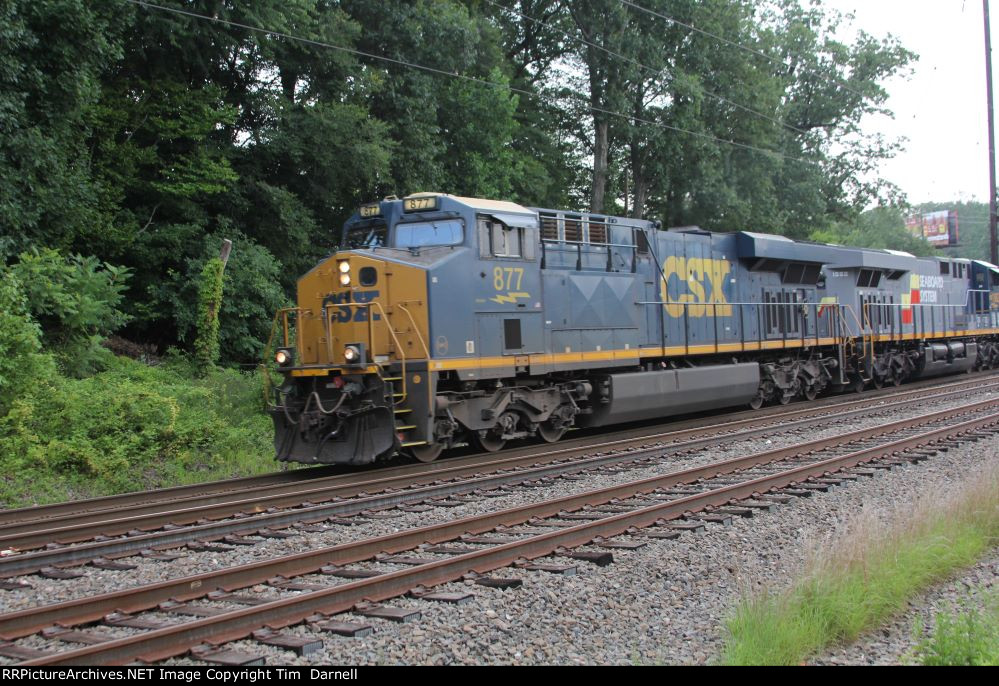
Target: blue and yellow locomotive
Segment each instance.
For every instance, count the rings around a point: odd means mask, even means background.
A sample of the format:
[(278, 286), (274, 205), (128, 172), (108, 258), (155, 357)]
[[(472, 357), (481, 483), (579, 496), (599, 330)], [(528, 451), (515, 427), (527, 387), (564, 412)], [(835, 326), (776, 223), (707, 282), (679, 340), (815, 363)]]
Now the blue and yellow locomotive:
[(901, 383), (907, 379), (999, 365), (999, 268), (981, 261), (914, 257), (906, 253), (802, 242), (752, 232), (712, 233), (693, 227), (664, 230), (655, 222), (594, 214), (529, 208), (508, 202), (423, 193), (362, 206), (345, 224), (340, 249), (299, 280), (297, 306), (279, 311), (276, 324), (280, 347), (272, 351), (283, 378), (269, 410), (275, 424), (277, 459), (296, 462), (365, 464), (404, 451), (425, 462), (458, 443), (474, 442), (487, 451), (499, 450), (509, 440), (532, 437), (555, 442), (571, 427), (604, 425), (722, 407), (813, 398), (822, 391)]

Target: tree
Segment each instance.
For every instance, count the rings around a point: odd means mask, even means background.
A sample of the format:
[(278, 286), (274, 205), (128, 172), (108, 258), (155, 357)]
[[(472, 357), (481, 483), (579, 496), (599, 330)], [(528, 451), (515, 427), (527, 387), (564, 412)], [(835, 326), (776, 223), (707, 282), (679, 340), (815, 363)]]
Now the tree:
[(35, 245), (69, 248), (80, 235), (104, 229), (111, 223), (98, 185), (90, 174), (90, 152), (86, 143), (91, 124), (92, 108), (100, 96), (99, 77), (117, 54), (119, 40), (112, 21), (114, 9), (107, 4), (75, 0), (16, 0), (0, 3), (0, 237), (8, 239), (10, 253), (16, 253)]

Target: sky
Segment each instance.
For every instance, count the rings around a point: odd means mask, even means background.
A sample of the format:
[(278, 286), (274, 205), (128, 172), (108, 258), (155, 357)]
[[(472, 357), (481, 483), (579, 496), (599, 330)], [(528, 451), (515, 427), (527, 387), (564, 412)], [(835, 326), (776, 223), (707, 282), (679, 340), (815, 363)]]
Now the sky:
[[(984, 26), (981, 0), (823, 0), (824, 6), (856, 15), (851, 27), (842, 37), (849, 38), (859, 29), (879, 38), (889, 34), (898, 38), (903, 46), (919, 55), (910, 76), (891, 79), (884, 84), (890, 96), (887, 107), (895, 113), (894, 119), (870, 115), (863, 123), (864, 131), (909, 138), (904, 151), (881, 165), (881, 176), (899, 186), (913, 204), (930, 201), (970, 200), (988, 201), (988, 183), (987, 104), (985, 86)], [(999, 88), (999, 74), (995, 55), (999, 48), (999, 0), (990, 4), (993, 50), (993, 78)]]

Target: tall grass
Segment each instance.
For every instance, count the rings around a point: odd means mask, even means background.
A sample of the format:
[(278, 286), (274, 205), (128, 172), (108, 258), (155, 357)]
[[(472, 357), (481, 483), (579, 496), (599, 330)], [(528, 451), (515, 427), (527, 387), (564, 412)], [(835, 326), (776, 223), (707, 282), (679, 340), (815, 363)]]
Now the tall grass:
[(752, 596), (744, 600), (727, 623), (729, 637), (722, 657), (726, 664), (794, 665), (827, 645), (856, 639), (860, 634), (906, 608), (906, 601), (956, 570), (973, 564), (981, 555), (999, 542), (999, 469), (993, 468), (988, 474), (967, 480), (945, 498), (936, 493), (924, 497), (913, 507), (897, 510), (892, 517), (878, 517), (868, 511), (857, 518), (844, 537), (814, 554), (801, 580), (784, 593)]

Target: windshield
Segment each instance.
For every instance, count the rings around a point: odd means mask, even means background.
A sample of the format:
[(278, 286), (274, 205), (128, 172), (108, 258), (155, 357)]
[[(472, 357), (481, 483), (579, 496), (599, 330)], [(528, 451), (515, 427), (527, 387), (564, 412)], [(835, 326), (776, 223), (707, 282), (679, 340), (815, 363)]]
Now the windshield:
[(347, 230), (345, 235), (343, 249), (354, 249), (384, 246), (386, 242), (387, 228), (384, 222), (376, 222), (363, 225), (355, 226)]
[(400, 224), (396, 226), (395, 247), (404, 248), (456, 245), (463, 242), (463, 226), (460, 220), (450, 219), (434, 221)]

